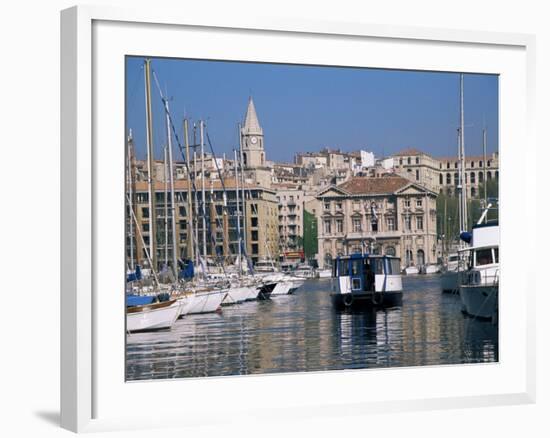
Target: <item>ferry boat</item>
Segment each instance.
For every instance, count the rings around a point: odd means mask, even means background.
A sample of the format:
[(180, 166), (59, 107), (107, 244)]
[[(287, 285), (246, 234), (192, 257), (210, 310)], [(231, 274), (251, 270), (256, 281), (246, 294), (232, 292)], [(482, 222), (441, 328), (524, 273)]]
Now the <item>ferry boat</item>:
[(489, 221), (485, 223), (479, 223), (473, 227), (472, 233), (462, 233), (460, 238), (470, 244), (470, 246), (458, 251), (467, 255), (467, 269), (460, 272), (460, 281), (459, 292), (464, 312), (476, 318), (497, 320), (498, 312), (499, 256), (499, 226), (497, 221)]
[(402, 282), (400, 264), (400, 258), (391, 256), (364, 254), (353, 254), (345, 256), (339, 256), (333, 262), (332, 276), (333, 280), (333, 292), (331, 296), (334, 307), (341, 310), (357, 308), (366, 306), (389, 307), (400, 305), (402, 301)]

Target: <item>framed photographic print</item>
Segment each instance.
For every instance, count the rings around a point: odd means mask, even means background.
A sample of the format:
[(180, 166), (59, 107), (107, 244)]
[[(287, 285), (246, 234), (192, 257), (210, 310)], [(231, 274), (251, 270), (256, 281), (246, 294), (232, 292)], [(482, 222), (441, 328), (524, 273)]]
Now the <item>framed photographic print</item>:
[(532, 265), (516, 263), (517, 253), (534, 246), (534, 230), (524, 228), (521, 212), (533, 201), (534, 175), (527, 170), (529, 152), (534, 150), (531, 128), (533, 104), (533, 40), (530, 36), (366, 25), (265, 19), (229, 23), (221, 19), (87, 7), (76, 7), (62, 12), (62, 426), (75, 431), (195, 424), (210, 421), (213, 410), (219, 424), (239, 416), (260, 417), (269, 411), (296, 417), (530, 402), (534, 400), (534, 326)]

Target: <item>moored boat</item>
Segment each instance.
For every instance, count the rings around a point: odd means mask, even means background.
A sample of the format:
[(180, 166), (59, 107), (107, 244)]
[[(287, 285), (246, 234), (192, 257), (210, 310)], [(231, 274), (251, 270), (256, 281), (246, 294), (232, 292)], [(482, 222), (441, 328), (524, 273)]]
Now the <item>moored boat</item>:
[(460, 281), (459, 292), (464, 312), (473, 317), (484, 319), (496, 319), (498, 314), (499, 256), (499, 228), (497, 221), (474, 225), (471, 233), (464, 233), (460, 236), (471, 245), (460, 252), (468, 256), (467, 269), (460, 272)]
[(334, 306), (338, 309), (344, 310), (365, 307), (388, 307), (400, 305), (402, 301), (402, 282), (400, 270), (400, 261), (399, 257), (364, 254), (353, 254), (348, 256), (339, 256), (333, 262), (333, 291), (331, 298)]
[(176, 300), (170, 300), (166, 301), (136, 306), (129, 306), (126, 310), (126, 328), (127, 332), (133, 333), (137, 332), (170, 329), (180, 315), (180, 303)]

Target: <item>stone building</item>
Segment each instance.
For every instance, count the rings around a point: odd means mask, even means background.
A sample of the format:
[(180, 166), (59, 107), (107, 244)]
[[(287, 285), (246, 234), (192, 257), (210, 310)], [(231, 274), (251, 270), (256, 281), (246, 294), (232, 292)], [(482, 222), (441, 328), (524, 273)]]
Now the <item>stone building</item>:
[[(237, 193), (234, 179), (225, 179), (224, 183), (228, 206), (224, 210), (224, 188), (219, 180), (205, 180), (205, 206), (203, 215), (201, 204), (200, 179), (195, 184), (199, 189), (196, 200), (193, 194), (191, 202), (199, 250), (203, 254), (202, 219), (204, 214), (206, 226), (206, 250), (209, 258), (219, 258), (232, 259), (238, 251), (237, 216)], [(275, 191), (254, 185), (245, 185), (246, 202), (243, 203), (241, 190), (239, 190), (239, 209), (242, 219), (244, 203), (246, 224), (241, 220), (241, 227), (246, 231), (245, 238), (247, 252), (253, 262), (263, 258), (278, 257), (279, 247), (278, 207)], [(150, 232), (150, 220), (147, 182), (139, 181), (134, 184), (133, 207), (139, 230), (134, 233), (134, 259), (142, 263), (147, 260), (145, 248), (149, 251), (151, 239)], [(172, 242), (171, 207), (168, 194), (166, 206), (164, 201), (165, 184), (159, 181), (155, 181), (157, 221), (156, 253), (159, 267), (166, 259), (171, 265), (173, 247)], [(191, 245), (193, 241), (188, 211), (188, 180), (175, 180), (175, 191), (176, 251), (177, 258), (187, 257), (191, 256)], [(131, 258), (130, 249), (131, 245), (127, 242), (127, 258)]]
[(299, 186), (290, 184), (279, 184), (272, 187), (276, 190), (278, 205), (279, 235), (279, 240), (280, 254), (285, 259), (299, 259), (303, 258), (302, 249), (303, 251), (303, 216), (305, 195), (303, 190), (299, 189)]
[[(459, 162), (457, 157), (435, 158), (424, 152), (411, 148), (392, 155), (395, 172), (434, 191), (454, 195), (458, 193), (459, 175)], [(477, 198), (483, 195), (479, 192), (481, 183), (485, 180), (499, 179), (499, 164), (498, 153), (487, 154), (486, 162), (483, 156), (466, 156), (465, 161), (465, 192), (469, 198)]]
[(435, 263), (437, 259), (436, 206), (436, 192), (400, 176), (389, 175), (382, 177), (354, 177), (339, 185), (329, 187), (318, 193), (316, 213), (318, 225), (318, 262), (320, 266), (328, 266), (333, 258), (339, 255), (355, 253), (367, 250), (380, 254), (396, 255), (401, 258), (402, 267)]

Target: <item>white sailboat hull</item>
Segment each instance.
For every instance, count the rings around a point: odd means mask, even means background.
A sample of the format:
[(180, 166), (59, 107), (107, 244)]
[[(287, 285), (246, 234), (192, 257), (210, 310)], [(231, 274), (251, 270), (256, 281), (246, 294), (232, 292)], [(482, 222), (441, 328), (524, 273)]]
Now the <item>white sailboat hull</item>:
[(406, 276), (407, 275), (414, 275), (419, 274), (419, 269), (415, 266), (410, 266), (405, 269)]
[(287, 295), (292, 287), (292, 282), (287, 282), (281, 281), (276, 284), (276, 285), (271, 294), (271, 296), (283, 295)]
[(179, 316), (180, 312), (180, 303), (177, 301), (167, 307), (153, 308), (149, 306), (143, 306), (143, 310), (137, 311), (133, 313), (127, 313), (127, 330), (129, 333), (142, 331), (167, 329), (171, 328)]
[(330, 269), (324, 269), (318, 271), (319, 278), (331, 278), (332, 276), (332, 270)]
[(195, 299), (193, 305), (189, 308), (188, 314), (194, 314), (215, 312), (220, 306), (222, 302), (228, 291), (226, 288), (222, 290), (203, 292), (197, 292), (195, 295)]
[(238, 304), (252, 298), (252, 296), (255, 298), (257, 294), (255, 287), (243, 286), (239, 287), (230, 288), (223, 300), (222, 305)]
[(189, 294), (185, 296), (178, 299), (178, 301), (180, 304), (180, 314), (179, 316), (181, 317), (188, 314), (190, 310), (193, 306), (195, 302), (196, 297), (197, 296), (193, 294)]

